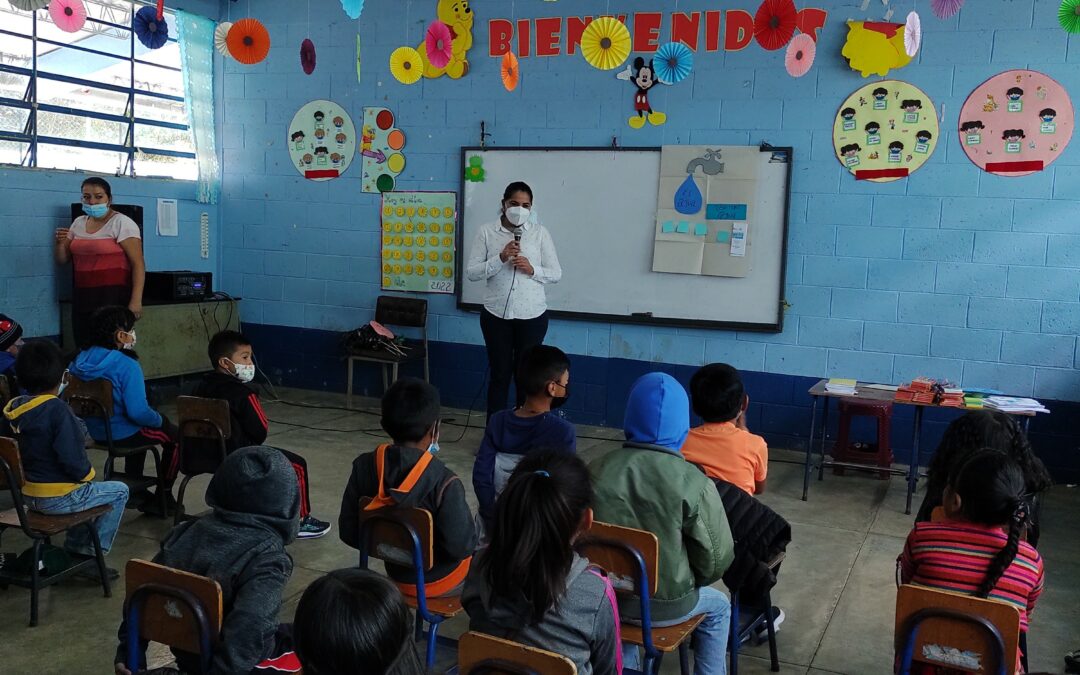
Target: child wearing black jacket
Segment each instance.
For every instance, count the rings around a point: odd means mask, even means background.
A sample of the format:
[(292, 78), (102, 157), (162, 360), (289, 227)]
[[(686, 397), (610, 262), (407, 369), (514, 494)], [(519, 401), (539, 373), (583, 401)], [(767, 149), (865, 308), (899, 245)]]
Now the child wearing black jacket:
[[(215, 370), (206, 375), (195, 391), (195, 396), (228, 401), (231, 419), (231, 435), (226, 441), (226, 450), (230, 454), (239, 448), (261, 445), (265, 442), (268, 432), (268, 420), (261, 406), (258, 394), (246, 384), (254, 378), (255, 371), (252, 344), (238, 331), (225, 330), (213, 335), (208, 346), (208, 356)], [(301, 500), (301, 522), (298, 539), (320, 538), (330, 530), (330, 523), (314, 518), (311, 514), (309, 480), (306, 460), (298, 454), (278, 448), (290, 462), (297, 476)], [(213, 472), (215, 445), (198, 439), (185, 439), (185, 452), (192, 456), (184, 456), (184, 462), (189, 466), (197, 465), (204, 460), (210, 465), (200, 470)]]

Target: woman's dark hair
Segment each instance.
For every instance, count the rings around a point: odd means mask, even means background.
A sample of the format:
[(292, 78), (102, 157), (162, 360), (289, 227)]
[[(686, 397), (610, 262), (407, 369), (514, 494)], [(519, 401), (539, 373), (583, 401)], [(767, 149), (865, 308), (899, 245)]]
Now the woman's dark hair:
[(531, 604), (530, 624), (539, 623), (547, 611), (557, 603), (566, 590), (566, 582), (574, 557), (572, 540), (592, 502), (592, 486), (587, 468), (581, 459), (565, 451), (543, 450), (528, 455), (519, 463), (496, 502), (494, 523), (490, 544), (480, 559), (481, 570), (494, 596), (506, 598), (523, 598)]
[(412, 637), (413, 624), (410, 612), (397, 588), (387, 578), (368, 570), (349, 568), (331, 572), (312, 583), (304, 592), (297, 606), (293, 627), (294, 649), (306, 675), (348, 675), (359, 672), (372, 675), (419, 675), (425, 672), (417, 654)]
[[(136, 318), (134, 314), (127, 307), (119, 306), (105, 306), (97, 309), (90, 315), (88, 337), (85, 344), (79, 346), (85, 348), (97, 346), (107, 349), (117, 349), (115, 333), (119, 331), (129, 332), (133, 330)], [(126, 354), (135, 357), (133, 350), (122, 350)]]
[(91, 186), (102, 188), (106, 194), (110, 202), (112, 201), (111, 185), (104, 179), (99, 177), (88, 177), (81, 183), (81, 187)]
[(956, 471), (949, 477), (949, 487), (960, 497), (960, 509), (965, 519), (973, 523), (989, 526), (1008, 525), (1008, 539), (1006, 544), (992, 559), (977, 593), (979, 597), (986, 598), (1016, 557), (1020, 540), (1030, 519), (1032, 505), (1026, 497), (1026, 486), (1023, 472), (1020, 466), (1004, 453), (994, 449), (984, 449), (975, 453)]
[(531, 202), (534, 199), (532, 189), (527, 183), (520, 181), (516, 181), (509, 184), (504, 190), (503, 201), (510, 199), (513, 194), (517, 192), (522, 191), (528, 194)]

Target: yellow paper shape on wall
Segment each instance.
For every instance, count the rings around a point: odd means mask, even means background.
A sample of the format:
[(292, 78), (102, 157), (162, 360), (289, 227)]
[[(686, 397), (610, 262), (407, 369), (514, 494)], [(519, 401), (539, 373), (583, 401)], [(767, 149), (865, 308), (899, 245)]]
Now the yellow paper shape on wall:
[(904, 43), (905, 24), (877, 22), (848, 21), (849, 32), (841, 54), (849, 60), (850, 68), (860, 72), (864, 79), (872, 74), (884, 77), (890, 70), (905, 67), (913, 58), (907, 55)]

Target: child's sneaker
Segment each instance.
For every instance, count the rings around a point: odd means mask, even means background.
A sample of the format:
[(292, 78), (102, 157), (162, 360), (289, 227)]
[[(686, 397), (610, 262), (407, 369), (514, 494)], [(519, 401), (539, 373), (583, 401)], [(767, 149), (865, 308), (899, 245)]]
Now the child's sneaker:
[(297, 536), (299, 539), (318, 538), (323, 536), (331, 530), (331, 524), (308, 515), (301, 521), (299, 531)]
[[(779, 632), (780, 625), (784, 622), (786, 616), (783, 610), (775, 606), (772, 608), (774, 615), (773, 624), (774, 632)], [(768, 627), (766, 623), (762, 623), (756, 630), (755, 642), (760, 644), (768, 640)]]

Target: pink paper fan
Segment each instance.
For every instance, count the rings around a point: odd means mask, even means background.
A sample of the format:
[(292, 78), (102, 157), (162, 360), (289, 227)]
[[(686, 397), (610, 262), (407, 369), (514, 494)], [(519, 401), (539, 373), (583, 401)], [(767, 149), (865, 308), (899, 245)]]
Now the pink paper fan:
[(428, 60), (436, 68), (445, 68), (452, 57), (452, 34), (449, 27), (440, 20), (436, 20), (431, 23), (426, 32), (425, 43)]
[(931, 5), (933, 13), (940, 18), (949, 18), (956, 14), (962, 7), (964, 0), (932, 0)]
[(804, 33), (799, 33), (788, 45), (785, 56), (785, 66), (789, 75), (797, 78), (806, 75), (812, 67), (816, 54), (816, 43), (811, 35)]
[(302, 68), (305, 73), (309, 75), (315, 70), (316, 64), (316, 51), (314, 43), (309, 39), (304, 39), (301, 45), (300, 52), (300, 59)]
[(907, 16), (905, 24), (904, 42), (906, 54), (912, 58), (916, 55), (921, 45), (921, 20), (917, 12), (911, 11)]
[(66, 32), (72, 33), (80, 31), (84, 26), (87, 14), (85, 6), (82, 0), (52, 0), (49, 6), (49, 12), (54, 23), (58, 28)]

